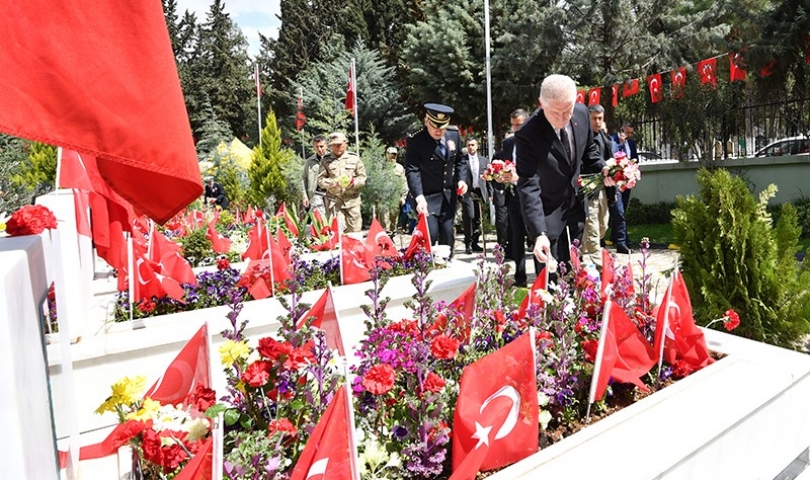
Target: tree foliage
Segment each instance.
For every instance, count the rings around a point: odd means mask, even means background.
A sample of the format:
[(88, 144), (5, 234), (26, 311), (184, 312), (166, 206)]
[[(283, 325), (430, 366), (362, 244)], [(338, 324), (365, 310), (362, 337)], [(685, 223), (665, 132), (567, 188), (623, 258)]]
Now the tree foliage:
[(18, 172), (11, 177), (12, 182), (19, 186), (24, 186), (29, 193), (42, 194), (54, 189), (56, 182), (57, 154), (57, 148), (53, 146), (36, 142), (32, 142), (28, 149), (28, 155)]
[(249, 196), (252, 204), (273, 210), (282, 202), (290, 202), (285, 179), (282, 173), (287, 163), (293, 161), (294, 155), (289, 149), (282, 147), (281, 133), (277, 123), (275, 113), (270, 110), (265, 119), (265, 126), (262, 131), (262, 143), (253, 148), (254, 157), (248, 171), (250, 182)]
[(741, 325), (735, 332), (743, 336), (793, 349), (800, 337), (810, 332), (810, 271), (797, 263), (794, 257), (799, 233), (795, 208), (787, 204), (783, 208), (775, 230), (766, 209), (767, 202), (776, 191), (773, 185), (755, 200), (743, 181), (723, 169), (713, 171), (703, 169), (698, 172), (700, 195), (678, 199), (678, 208), (673, 211), (673, 227), (681, 252), (683, 276), (688, 286), (696, 318), (718, 318), (731, 307), (740, 314)]

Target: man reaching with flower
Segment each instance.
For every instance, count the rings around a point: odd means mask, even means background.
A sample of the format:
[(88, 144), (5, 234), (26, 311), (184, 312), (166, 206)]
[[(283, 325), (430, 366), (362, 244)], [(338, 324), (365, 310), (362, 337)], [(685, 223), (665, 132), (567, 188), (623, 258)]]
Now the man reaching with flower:
[(366, 171), (362, 160), (356, 155), (347, 151), (347, 139), (345, 134), (337, 132), (330, 136), (331, 155), (324, 157), (321, 162), (318, 177), (318, 186), (326, 191), (325, 202), (326, 211), (332, 216), (337, 215), (340, 223), (346, 232), (359, 232), (362, 226), (360, 189), (364, 186), (366, 179)]
[(541, 106), (516, 133), (516, 165), (519, 178), (517, 187), (528, 232), (535, 244), (533, 252), (538, 261), (545, 263), (552, 256), (559, 261), (570, 261), (569, 245), (573, 239), (581, 239), (584, 228), (585, 216), (584, 202), (578, 193), (577, 182), (580, 172), (584, 168), (603, 172), (605, 185), (613, 187), (614, 181), (607, 177), (608, 168), (594, 141), (587, 109), (584, 105), (576, 103), (576, 83), (569, 77), (561, 75), (549, 75), (542, 83), (539, 101)]

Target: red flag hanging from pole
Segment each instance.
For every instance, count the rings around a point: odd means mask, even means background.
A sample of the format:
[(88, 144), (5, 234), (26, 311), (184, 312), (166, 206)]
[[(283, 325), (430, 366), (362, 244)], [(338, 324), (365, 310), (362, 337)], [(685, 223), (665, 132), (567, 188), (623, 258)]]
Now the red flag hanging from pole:
[(586, 97), (587, 92), (584, 90), (578, 90), (576, 96), (576, 103), (586, 104)]
[(601, 87), (591, 88), (588, 94), (588, 105), (593, 105), (600, 104), (601, 96)]
[(660, 102), (663, 98), (663, 93), (661, 87), (661, 73), (655, 73), (655, 74), (647, 76), (647, 81), (651, 99), (651, 103), (656, 103)]
[(698, 63), (698, 72), (700, 76), (701, 84), (709, 83), (712, 87), (716, 88), (717, 83), (716, 70), (716, 58), (710, 58), (712, 59), (703, 60)]
[(738, 81), (745, 81), (746, 77), (746, 71), (743, 64), (743, 60), (742, 56), (739, 52), (729, 53), (730, 80), (731, 82)]
[(612, 96), (612, 104), (613, 108), (618, 106), (618, 102), (619, 88), (618, 84), (614, 84), (611, 88)]
[(254, 64), (254, 79), (257, 97), (261, 97), (262, 93), (261, 85), (260, 80), (259, 73), (258, 64)]
[[(109, 0), (54, 3), (47, 0), (8, 3), (0, 22), (0, 35), (4, 40), (4, 48), (0, 52), (0, 118), (0, 131), (96, 156), (100, 176), (137, 210), (162, 224), (202, 194), (202, 182), (186, 109), (162, 8), (157, 2), (134, 2), (123, 10), (119, 2)], [(82, 26), (92, 26), (92, 36)]]
[(639, 86), (639, 82), (638, 77), (623, 84), (622, 96), (625, 98), (636, 94), (640, 92)]
[(355, 99), (356, 89), (356, 78), (354, 70), (350, 65), (348, 82), (346, 94), (345, 107), (348, 110), (353, 114), (354, 112)]
[(296, 127), (296, 129), (300, 131), (304, 126), (306, 122), (306, 117), (304, 111), (303, 103), (303, 99), (300, 94), (297, 99)]
[(680, 98), (684, 96), (684, 90), (686, 83), (686, 69), (683, 67), (678, 67), (671, 71), (671, 89), (675, 98)]

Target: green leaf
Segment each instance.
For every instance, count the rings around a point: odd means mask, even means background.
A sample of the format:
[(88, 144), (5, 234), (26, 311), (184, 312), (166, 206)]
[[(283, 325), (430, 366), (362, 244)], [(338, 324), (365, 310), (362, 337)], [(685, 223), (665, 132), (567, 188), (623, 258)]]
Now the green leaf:
[(237, 410), (233, 409), (227, 409), (224, 414), (224, 418), (226, 425), (231, 426), (235, 425), (240, 419), (240, 414)]
[(216, 404), (208, 408), (205, 412), (205, 416), (209, 418), (216, 418), (219, 414), (228, 410), (227, 406), (223, 404)]

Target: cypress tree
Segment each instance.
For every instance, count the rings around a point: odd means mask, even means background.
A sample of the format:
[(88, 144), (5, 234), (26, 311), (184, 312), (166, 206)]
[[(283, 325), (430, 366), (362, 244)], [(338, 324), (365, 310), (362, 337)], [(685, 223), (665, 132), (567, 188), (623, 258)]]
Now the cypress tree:
[(249, 191), (250, 201), (255, 205), (273, 210), (282, 202), (290, 202), (283, 172), (285, 164), (293, 160), (294, 155), (289, 149), (282, 147), (281, 133), (277, 123), (275, 114), (271, 109), (265, 119), (265, 126), (262, 131), (262, 144), (255, 146), (253, 150), (254, 156), (248, 171), (248, 176), (251, 182)]

